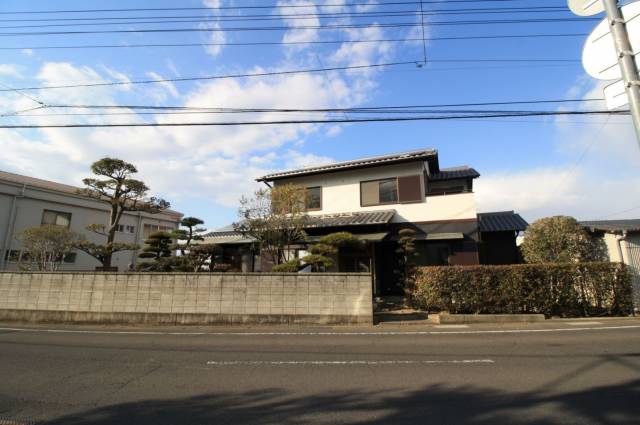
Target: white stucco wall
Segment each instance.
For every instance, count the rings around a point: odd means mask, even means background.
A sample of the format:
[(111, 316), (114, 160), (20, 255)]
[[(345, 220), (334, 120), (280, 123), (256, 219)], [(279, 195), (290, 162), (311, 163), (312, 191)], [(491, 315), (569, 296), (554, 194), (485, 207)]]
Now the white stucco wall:
[(615, 262), (624, 262), (626, 265), (631, 263), (629, 256), (629, 247), (640, 246), (640, 234), (635, 233), (627, 235), (625, 239), (621, 241), (622, 258), (620, 258), (618, 243), (616, 238), (618, 235), (611, 233), (605, 233), (603, 238), (606, 245), (610, 261)]
[(284, 184), (289, 183), (303, 185), (307, 187), (322, 186), (322, 210), (308, 212), (312, 215), (384, 210), (394, 209), (397, 213), (394, 218), (394, 222), (416, 222), (450, 220), (476, 219), (476, 211), (475, 194), (467, 193), (439, 196), (425, 196), (422, 202), (403, 204), (389, 204), (364, 207), (360, 206), (360, 182), (364, 181), (411, 175), (422, 175), (424, 170), (424, 163), (416, 162), (356, 170), (279, 180), (276, 184)]

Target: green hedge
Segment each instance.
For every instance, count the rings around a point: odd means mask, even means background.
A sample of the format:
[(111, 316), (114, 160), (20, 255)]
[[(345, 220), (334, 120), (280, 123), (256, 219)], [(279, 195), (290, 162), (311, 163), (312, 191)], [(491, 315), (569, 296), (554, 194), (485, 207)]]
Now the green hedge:
[(631, 277), (626, 267), (619, 263), (578, 263), (574, 264), (529, 264), (498, 266), (457, 266), (421, 267), (417, 269), (410, 290), (411, 299), (415, 305), (430, 312), (447, 311), (453, 314), (467, 314), (486, 313), (493, 314), (542, 313), (548, 316), (559, 316), (626, 315), (632, 312), (632, 296)]

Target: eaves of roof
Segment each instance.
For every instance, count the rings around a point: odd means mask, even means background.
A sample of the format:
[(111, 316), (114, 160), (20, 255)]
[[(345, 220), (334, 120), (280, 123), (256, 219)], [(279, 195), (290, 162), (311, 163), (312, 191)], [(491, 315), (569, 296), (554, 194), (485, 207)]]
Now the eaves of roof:
[(255, 179), (259, 182), (266, 182), (283, 179), (287, 178), (321, 174), (340, 171), (374, 167), (384, 165), (433, 159), (437, 161), (437, 150), (433, 149), (418, 150), (398, 153), (382, 156), (364, 158), (305, 168), (274, 173)]
[(477, 213), (479, 228), (480, 232), (491, 232), (514, 231), (525, 231), (529, 224), (518, 214), (513, 211), (502, 211), (504, 212)]
[(618, 232), (635, 232), (640, 231), (640, 219), (625, 219), (623, 220), (607, 220), (585, 221), (581, 221), (580, 224), (585, 227), (593, 231)]

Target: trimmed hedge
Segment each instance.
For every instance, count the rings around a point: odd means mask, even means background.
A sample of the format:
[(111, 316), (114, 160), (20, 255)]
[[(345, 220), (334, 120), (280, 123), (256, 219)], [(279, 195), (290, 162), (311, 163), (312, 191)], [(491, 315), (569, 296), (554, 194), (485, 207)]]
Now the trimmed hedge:
[(633, 313), (631, 276), (623, 263), (592, 263), (556, 264), (526, 264), (499, 266), (453, 266), (421, 267), (417, 269), (410, 290), (410, 296), (414, 305), (430, 312), (447, 311), (453, 314), (512, 314), (541, 313), (547, 316), (559, 316), (568, 317), (602, 315), (627, 315)]

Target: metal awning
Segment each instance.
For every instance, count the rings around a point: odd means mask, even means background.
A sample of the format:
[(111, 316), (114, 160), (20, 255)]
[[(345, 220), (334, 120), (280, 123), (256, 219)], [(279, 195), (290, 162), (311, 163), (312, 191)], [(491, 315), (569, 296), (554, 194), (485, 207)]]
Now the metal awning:
[(431, 233), (414, 236), (416, 240), (457, 240), (464, 239), (464, 234), (460, 232), (451, 232), (447, 233)]

